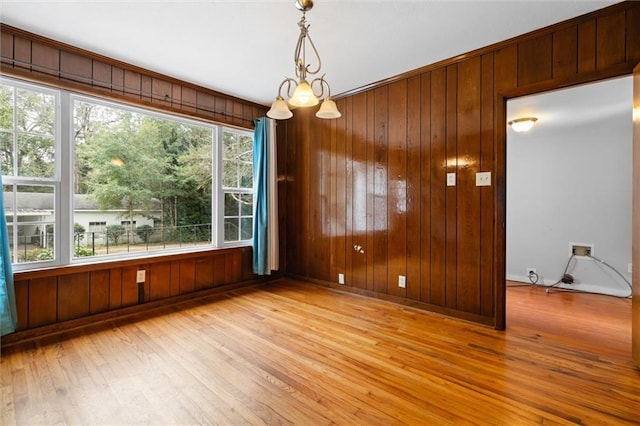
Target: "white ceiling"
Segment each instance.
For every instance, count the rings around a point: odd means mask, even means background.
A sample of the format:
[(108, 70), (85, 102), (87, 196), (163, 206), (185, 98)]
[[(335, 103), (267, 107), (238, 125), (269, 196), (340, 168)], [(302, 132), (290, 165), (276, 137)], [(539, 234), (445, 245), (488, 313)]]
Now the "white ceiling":
[[(294, 0), (231, 1), (219, 0), (179, 1), (61, 1), (1, 0), (0, 5), (0, 20), (7, 24), (135, 65), (228, 94), (267, 105), (274, 99), (279, 84), (285, 76), (294, 77), (293, 52), (298, 34), (299, 11), (294, 7)], [(334, 95), (357, 88), (448, 58), (607, 6), (618, 1), (491, 1), (479, 0), (457, 1), (419, 1), (316, 0), (313, 10), (307, 13), (311, 36), (321, 55), (322, 67)]]

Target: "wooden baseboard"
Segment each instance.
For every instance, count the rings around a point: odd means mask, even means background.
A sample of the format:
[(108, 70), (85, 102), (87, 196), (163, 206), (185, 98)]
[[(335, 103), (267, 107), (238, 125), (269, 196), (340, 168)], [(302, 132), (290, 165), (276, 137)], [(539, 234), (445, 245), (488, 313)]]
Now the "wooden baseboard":
[(294, 279), (299, 280), (345, 292), (388, 301), (399, 304), (419, 309), (454, 318), (488, 326), (495, 327), (494, 318), (460, 311), (453, 309), (430, 304), (406, 298), (384, 294), (355, 287), (341, 285), (327, 281), (310, 278), (288, 273), (284, 276)]

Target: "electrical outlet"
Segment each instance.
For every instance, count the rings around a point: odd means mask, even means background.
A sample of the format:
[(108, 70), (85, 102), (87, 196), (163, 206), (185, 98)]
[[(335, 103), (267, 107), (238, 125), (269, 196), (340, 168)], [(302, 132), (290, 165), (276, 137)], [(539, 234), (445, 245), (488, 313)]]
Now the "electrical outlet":
[(593, 244), (585, 244), (571, 243), (571, 255), (582, 257), (586, 257), (594, 255), (593, 254)]
[(632, 272), (632, 263), (628, 263), (628, 273), (631, 274)]
[(341, 284), (345, 284), (345, 278), (343, 273), (339, 273), (338, 276), (338, 283)]
[(451, 173), (447, 173), (447, 186), (456, 186), (456, 173), (452, 172)]
[(406, 288), (406, 277), (402, 275), (399, 275), (398, 278), (398, 287), (401, 288)]
[(136, 279), (136, 283), (144, 283), (145, 281), (146, 275), (146, 271), (144, 270), (138, 270), (137, 272)]
[(537, 275), (537, 272), (535, 268), (527, 268), (526, 270), (526, 274), (527, 276), (531, 276), (533, 274)]
[(491, 172), (477, 172), (476, 175), (476, 186), (491, 186)]

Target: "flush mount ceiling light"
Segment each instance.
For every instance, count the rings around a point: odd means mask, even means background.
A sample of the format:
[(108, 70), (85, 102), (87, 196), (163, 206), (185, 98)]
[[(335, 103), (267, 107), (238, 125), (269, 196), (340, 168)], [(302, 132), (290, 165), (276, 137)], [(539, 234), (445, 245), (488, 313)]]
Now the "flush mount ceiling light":
[[(313, 6), (313, 0), (296, 0), (295, 5), (298, 10), (302, 11), (302, 17), (298, 23), (300, 31), (294, 54), (295, 72), (297, 80), (292, 78), (285, 78), (281, 83), (278, 89), (278, 95), (267, 113), (268, 117), (275, 119), (290, 119), (293, 115), (282, 95), (283, 89), (286, 85), (286, 95), (289, 99), (288, 103), (293, 107), (308, 107), (317, 105), (326, 92), (326, 96), (315, 116), (324, 119), (332, 119), (341, 117), (341, 113), (339, 112), (335, 103), (330, 97), (330, 88), (323, 75), (308, 82), (306, 76), (319, 74), (321, 67), (321, 62), (319, 54), (308, 32), (310, 25), (306, 21), (305, 15)], [(315, 65), (308, 63), (306, 57), (307, 45), (315, 56)]]
[(526, 132), (530, 130), (534, 125), (537, 120), (537, 117), (525, 117), (523, 118), (516, 119), (508, 122), (508, 124), (514, 131), (519, 132)]

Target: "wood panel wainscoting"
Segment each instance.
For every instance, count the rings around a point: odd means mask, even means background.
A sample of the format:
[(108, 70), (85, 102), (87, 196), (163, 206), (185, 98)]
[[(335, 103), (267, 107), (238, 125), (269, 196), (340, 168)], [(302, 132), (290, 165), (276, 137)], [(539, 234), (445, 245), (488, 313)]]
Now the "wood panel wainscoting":
[(540, 287), (520, 287), (507, 289), (509, 326), (505, 332), (413, 308), (287, 279), (185, 302), (141, 314), (135, 319), (115, 319), (80, 332), (69, 333), (3, 348), (1, 365), (2, 424), (287, 424), (312, 425), (349, 424), (400, 424), (433, 425), (456, 424), (516, 425), (539, 424), (631, 425), (640, 423), (640, 372), (634, 368), (629, 352), (631, 300), (590, 294), (556, 293), (548, 295)]
[[(505, 264), (506, 165), (506, 102), (507, 98), (630, 74), (640, 59), (640, 2), (625, 2), (420, 69), (340, 96), (336, 101), (343, 117), (330, 122), (313, 117), (314, 111), (297, 110), (293, 118), (278, 126), (279, 149), (286, 151), (286, 253), (288, 273), (317, 282), (338, 283), (338, 274), (345, 274), (345, 289), (362, 290), (403, 300), (424, 302), (430, 309), (504, 328), (505, 315), (504, 296)], [(476, 187), (476, 172), (491, 172), (491, 186)], [(457, 173), (456, 186), (446, 186), (447, 173)], [(398, 275), (406, 276), (406, 289), (398, 286)]]
[[(18, 317), (18, 328), (16, 332), (2, 337), (2, 345), (73, 327), (83, 326), (93, 322), (151, 308), (159, 303), (165, 304), (210, 288), (249, 285), (258, 278), (252, 274), (252, 247), (241, 247), (153, 257), (41, 270), (18, 272), (14, 274), (16, 301)], [(137, 283), (137, 271), (145, 271), (144, 283)]]

